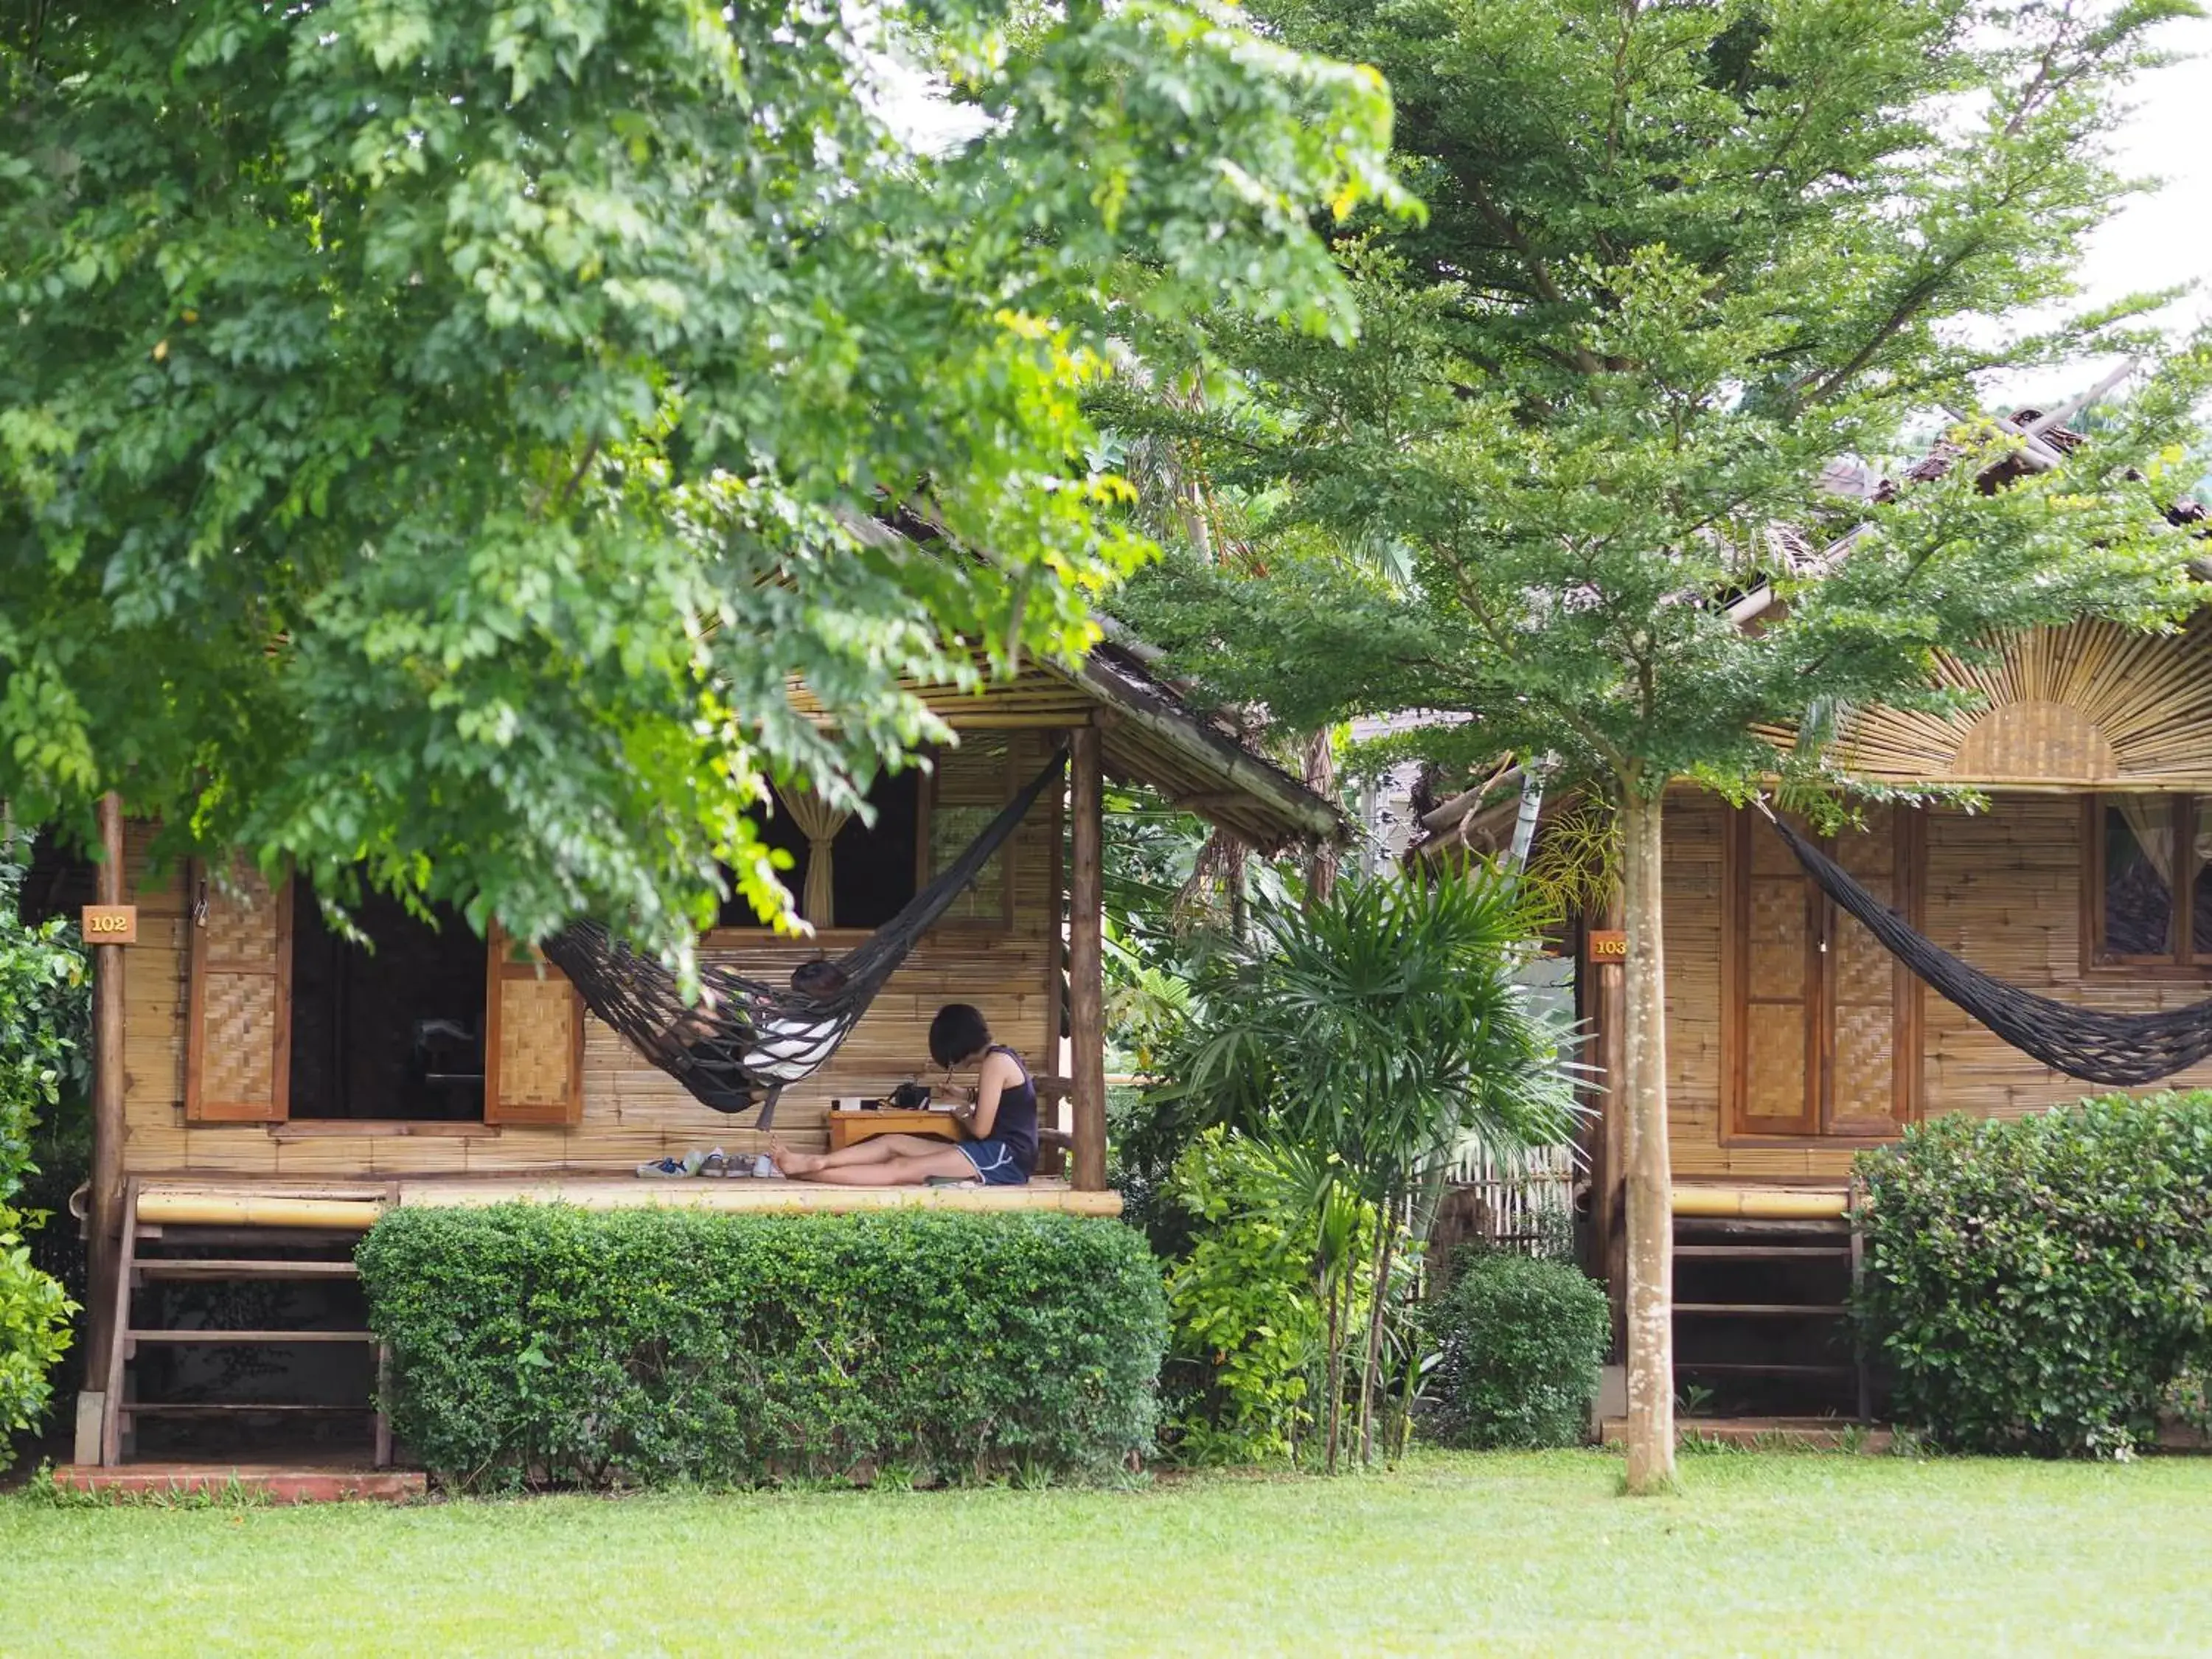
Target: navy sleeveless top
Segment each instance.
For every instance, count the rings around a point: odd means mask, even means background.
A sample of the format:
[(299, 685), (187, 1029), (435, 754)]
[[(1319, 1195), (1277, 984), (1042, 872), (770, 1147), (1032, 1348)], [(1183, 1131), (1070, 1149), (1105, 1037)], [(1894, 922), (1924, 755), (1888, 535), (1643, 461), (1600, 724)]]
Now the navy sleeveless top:
[(1038, 1101), (1035, 1085), (1024, 1061), (1018, 1053), (1005, 1045), (993, 1045), (988, 1053), (1004, 1054), (1014, 1060), (1022, 1075), (1020, 1084), (1001, 1091), (991, 1133), (984, 1139), (1004, 1145), (1024, 1176), (1034, 1174), (1038, 1150)]

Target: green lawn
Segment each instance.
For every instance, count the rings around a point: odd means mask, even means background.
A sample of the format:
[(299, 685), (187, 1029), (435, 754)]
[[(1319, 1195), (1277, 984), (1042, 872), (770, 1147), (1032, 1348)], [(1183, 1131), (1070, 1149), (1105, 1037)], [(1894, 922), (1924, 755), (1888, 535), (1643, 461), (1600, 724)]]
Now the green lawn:
[(25, 1496), (0, 1501), (0, 1654), (264, 1653), (972, 1651), (1025, 1646), (1052, 1652), (1481, 1651), (1601, 1654), (1632, 1640), (1651, 1653), (2202, 1651), (2212, 1638), (2212, 1461), (2156, 1461), (2119, 1468), (1796, 1455), (1708, 1455), (1686, 1460), (1686, 1496), (1644, 1503), (1616, 1498), (1617, 1460), (1579, 1454), (1424, 1459), (1396, 1474), (1338, 1480), (1210, 1478), (1126, 1492), (809, 1494), (185, 1510), (58, 1509)]

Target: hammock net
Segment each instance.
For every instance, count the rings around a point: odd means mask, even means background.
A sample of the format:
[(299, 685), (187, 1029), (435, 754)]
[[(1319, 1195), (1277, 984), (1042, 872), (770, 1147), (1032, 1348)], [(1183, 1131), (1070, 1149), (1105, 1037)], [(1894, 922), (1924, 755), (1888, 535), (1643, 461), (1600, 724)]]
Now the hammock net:
[(2169, 1076), (2212, 1055), (2212, 1001), (2154, 1013), (2117, 1014), (2088, 1010), (2034, 994), (1973, 968), (1925, 938), (1808, 840), (1776, 818), (1773, 826), (1813, 880), (1919, 978), (2008, 1043), (2055, 1070), (2081, 1080), (2109, 1085), (2141, 1085)]
[(752, 979), (720, 964), (702, 964), (700, 974), (705, 995), (694, 1006), (682, 1000), (673, 973), (592, 922), (574, 923), (545, 942), (544, 954), (571, 980), (589, 1008), (705, 1105), (730, 1115), (761, 1107), (757, 1128), (769, 1128), (782, 1088), (819, 1070), (845, 1041), (886, 981), (917, 942), (974, 880), (1066, 767), (1063, 750), (988, 823), (956, 860), (863, 943), (841, 958), (805, 964), (785, 986)]

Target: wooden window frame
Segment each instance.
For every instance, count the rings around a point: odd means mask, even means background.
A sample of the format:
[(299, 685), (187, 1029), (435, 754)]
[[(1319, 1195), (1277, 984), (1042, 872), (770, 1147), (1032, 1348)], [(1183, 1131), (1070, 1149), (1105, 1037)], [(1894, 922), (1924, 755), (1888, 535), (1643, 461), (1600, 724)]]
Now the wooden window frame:
[[(1891, 1127), (1880, 1135), (1832, 1132), (1826, 1127), (1834, 1121), (1835, 976), (1832, 971), (1833, 933), (1844, 919), (1838, 907), (1805, 877), (1808, 902), (1816, 913), (1807, 930), (1807, 1101), (1792, 1129), (1746, 1127), (1785, 1120), (1748, 1117), (1748, 951), (1752, 891), (1751, 837), (1760, 830), (1749, 809), (1735, 809), (1728, 814), (1723, 837), (1720, 1007), (1720, 1140), (1722, 1145), (1861, 1147), (1889, 1144), (1923, 1115), (1924, 988), (1903, 962), (1893, 963), (1892, 1011), (1898, 1064), (1893, 1068)], [(1895, 880), (1903, 915), (1916, 931), (1924, 926), (1927, 855), (1925, 813), (1900, 805), (1892, 808)], [(1832, 852), (1832, 842), (1822, 837), (1823, 849)]]
[[(994, 916), (943, 916), (930, 928), (930, 934), (1001, 935), (1013, 933), (1016, 917), (1017, 866), (1022, 827), (1018, 826), (999, 849), (1000, 875), (998, 914)], [(919, 885), (933, 879), (934, 817), (939, 802), (942, 750), (932, 750), (932, 765), (921, 781), (919, 813), (921, 826), (917, 839)], [(1004, 732), (1006, 746), (997, 799), (951, 802), (957, 806), (1004, 808), (1020, 792), (1024, 751), (1020, 732)]]
[[(828, 948), (840, 953), (865, 943), (876, 930), (872, 928), (842, 927), (817, 929), (811, 934), (782, 933), (762, 922), (739, 927), (717, 926), (699, 935), (700, 947), (722, 951)], [(932, 773), (925, 772), (916, 778), (915, 889), (918, 892), (929, 878), (933, 842), (930, 821)]]
[(2174, 831), (2177, 874), (2172, 886), (2168, 950), (2159, 955), (2129, 955), (2106, 951), (2106, 806), (2116, 796), (2109, 792), (2084, 796), (2081, 845), (2081, 957), (2083, 972), (2100, 977), (2166, 978), (2196, 981), (2212, 979), (2212, 952), (2191, 950), (2198, 878), (2192, 853), (2203, 808), (2196, 793), (2155, 792), (2149, 796), (2166, 804)]

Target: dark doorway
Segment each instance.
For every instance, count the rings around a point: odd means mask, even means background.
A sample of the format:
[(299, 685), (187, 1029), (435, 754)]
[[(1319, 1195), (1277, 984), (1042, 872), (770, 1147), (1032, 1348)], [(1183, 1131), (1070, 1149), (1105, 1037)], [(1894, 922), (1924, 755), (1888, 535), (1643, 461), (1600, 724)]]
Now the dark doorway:
[(434, 927), (380, 895), (359, 906), (355, 921), (369, 942), (368, 949), (342, 938), (327, 927), (312, 890), (303, 881), (295, 888), (289, 1115), (293, 1119), (480, 1121), (483, 1114), (483, 1036), (487, 967), (484, 945), (456, 913), (441, 906), (434, 910)]
[(11, 846), (0, 850), (0, 862), (21, 862), (22, 872), (18, 896), (20, 915), (25, 922), (36, 925), (58, 915), (74, 920), (82, 906), (96, 902), (97, 865), (49, 832), (27, 835), (19, 830)]

